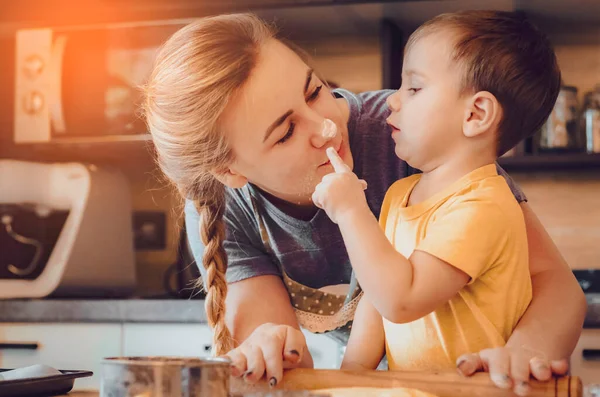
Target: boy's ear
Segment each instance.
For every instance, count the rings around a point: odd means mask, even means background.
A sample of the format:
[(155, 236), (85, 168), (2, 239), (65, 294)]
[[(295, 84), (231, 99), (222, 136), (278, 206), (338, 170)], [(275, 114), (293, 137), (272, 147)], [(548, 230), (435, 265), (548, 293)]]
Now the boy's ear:
[(213, 172), (213, 176), (222, 183), (227, 186), (234, 189), (241, 188), (246, 185), (248, 181), (246, 177), (242, 175), (229, 166), (227, 168), (219, 172)]
[(494, 95), (486, 91), (481, 91), (476, 93), (468, 99), (465, 110), (465, 116), (463, 120), (463, 134), (468, 138), (479, 136), (490, 130), (495, 129), (498, 125), (502, 116), (502, 109), (498, 101)]

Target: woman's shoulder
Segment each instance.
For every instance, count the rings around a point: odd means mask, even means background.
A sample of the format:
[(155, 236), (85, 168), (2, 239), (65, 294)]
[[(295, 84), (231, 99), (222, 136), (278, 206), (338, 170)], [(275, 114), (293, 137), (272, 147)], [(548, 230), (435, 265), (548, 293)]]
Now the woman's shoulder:
[(357, 94), (344, 89), (335, 89), (334, 93), (336, 97), (345, 99), (348, 104), (350, 123), (371, 122), (384, 123), (390, 112), (386, 102), (387, 99), (395, 90), (382, 90), (361, 92)]
[[(246, 188), (238, 189), (225, 188), (225, 205), (224, 220), (228, 228), (238, 226), (244, 230), (250, 230), (251, 226), (255, 226), (254, 215), (254, 209), (248, 196), (249, 192)], [(187, 199), (184, 206), (186, 224), (195, 224), (199, 222), (200, 218), (193, 201)]]

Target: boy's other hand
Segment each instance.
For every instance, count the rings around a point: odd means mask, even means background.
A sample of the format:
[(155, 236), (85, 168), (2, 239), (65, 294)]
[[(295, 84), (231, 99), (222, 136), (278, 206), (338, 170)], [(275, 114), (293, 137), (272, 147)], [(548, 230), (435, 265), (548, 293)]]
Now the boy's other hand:
[(367, 186), (365, 181), (358, 178), (342, 160), (333, 148), (328, 148), (326, 152), (335, 172), (325, 175), (320, 183), (316, 186), (315, 191), (312, 196), (313, 203), (319, 208), (325, 210), (329, 217), (336, 223), (344, 216), (353, 210), (366, 208), (368, 209), (364, 192)]
[(499, 387), (505, 389), (512, 388), (517, 395), (526, 396), (529, 392), (529, 377), (542, 381), (549, 381), (553, 375), (566, 375), (568, 371), (568, 363), (566, 359), (560, 360), (549, 360), (539, 357), (534, 351), (526, 349), (518, 349), (507, 347), (501, 347), (490, 349), (486, 349), (474, 354), (465, 354), (457, 359), (457, 370), (464, 376), (470, 376), (477, 372), (489, 372), (492, 381)]

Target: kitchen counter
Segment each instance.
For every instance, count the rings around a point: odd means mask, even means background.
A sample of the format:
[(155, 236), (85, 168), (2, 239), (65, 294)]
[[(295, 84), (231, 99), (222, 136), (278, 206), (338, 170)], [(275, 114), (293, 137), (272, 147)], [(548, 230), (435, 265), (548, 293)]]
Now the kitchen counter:
[(92, 300), (62, 299), (35, 299), (33, 300), (0, 300), (0, 322), (20, 323), (25, 322), (71, 322), (132, 323), (156, 322), (165, 323), (207, 323), (203, 300), (167, 299)]
[[(139, 323), (151, 322), (172, 323), (195, 323), (203, 324), (207, 323), (203, 300), (164, 299), (94, 300), (39, 299), (41, 300), (0, 300), (0, 322), (87, 322), (120, 323), (126, 322)], [(600, 328), (600, 293), (586, 294), (588, 305), (588, 311), (585, 321), (584, 328)]]

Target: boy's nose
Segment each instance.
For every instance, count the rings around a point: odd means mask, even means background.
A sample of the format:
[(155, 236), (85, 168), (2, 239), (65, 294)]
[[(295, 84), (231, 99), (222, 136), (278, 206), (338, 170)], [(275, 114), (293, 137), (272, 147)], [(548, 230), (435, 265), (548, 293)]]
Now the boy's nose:
[(401, 106), (400, 96), (400, 92), (401, 91), (397, 90), (386, 99), (386, 102), (389, 107), (392, 111), (397, 112), (400, 110)]

